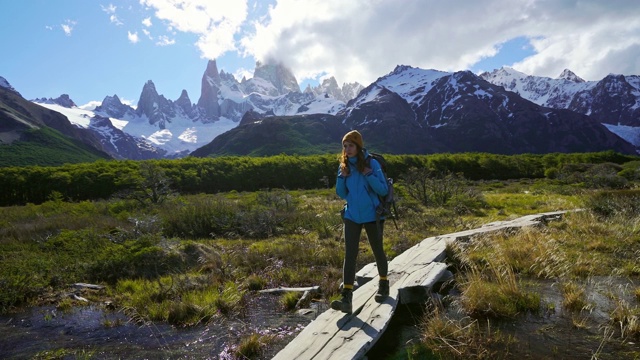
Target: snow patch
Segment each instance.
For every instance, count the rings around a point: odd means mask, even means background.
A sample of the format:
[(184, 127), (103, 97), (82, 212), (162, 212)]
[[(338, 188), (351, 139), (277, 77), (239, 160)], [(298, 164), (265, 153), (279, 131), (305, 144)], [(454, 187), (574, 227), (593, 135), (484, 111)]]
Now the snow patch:
[(636, 127), (624, 125), (616, 125), (606, 124), (602, 123), (608, 130), (617, 135), (626, 141), (637, 147), (640, 147), (640, 127)]

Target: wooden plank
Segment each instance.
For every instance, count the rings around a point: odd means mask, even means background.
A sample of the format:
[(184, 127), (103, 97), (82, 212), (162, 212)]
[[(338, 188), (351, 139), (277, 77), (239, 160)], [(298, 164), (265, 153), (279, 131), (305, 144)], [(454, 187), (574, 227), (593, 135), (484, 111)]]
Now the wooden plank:
[(399, 300), (401, 304), (418, 303), (424, 303), (425, 300), (429, 295), (433, 286), (448, 272), (446, 263), (434, 263), (423, 264), (424, 269), (421, 269), (408, 272), (408, 276), (403, 279), (403, 283), (398, 285), (399, 291)]
[(308, 325), (302, 331), (299, 335), (274, 357), (274, 359), (290, 360), (291, 359), (317, 359), (318, 354), (322, 352), (327, 345), (334, 337), (338, 337), (339, 342), (344, 338), (343, 328), (352, 326), (351, 319), (356, 317), (366, 302), (373, 298), (377, 283), (371, 282), (359, 288), (353, 294), (353, 314), (347, 314), (331, 309), (324, 312)]
[(373, 295), (377, 288), (377, 281), (371, 281), (354, 292), (354, 302), (361, 304), (356, 311), (354, 308), (354, 314), (346, 316), (338, 315), (347, 321), (340, 324), (340, 327), (336, 333), (326, 344), (312, 359), (317, 360), (344, 359), (356, 359), (362, 357), (381, 335), (386, 328), (396, 307), (397, 303), (398, 290), (397, 286), (392, 286), (390, 290), (390, 295), (384, 302), (380, 303), (375, 302)]

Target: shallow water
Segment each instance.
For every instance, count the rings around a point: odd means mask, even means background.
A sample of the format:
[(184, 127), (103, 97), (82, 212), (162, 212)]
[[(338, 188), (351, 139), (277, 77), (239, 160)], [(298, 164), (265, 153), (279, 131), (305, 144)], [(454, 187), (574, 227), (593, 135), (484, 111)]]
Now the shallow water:
[[(259, 358), (270, 359), (319, 313), (328, 309), (325, 303), (314, 303), (312, 314), (305, 316), (284, 312), (279, 308), (277, 295), (261, 295), (250, 299), (247, 315), (238, 320), (220, 319), (196, 327), (178, 328), (162, 323), (138, 325), (132, 322), (122, 313), (105, 311), (101, 308), (93, 306), (79, 307), (65, 313), (50, 307), (33, 308), (21, 313), (0, 317), (0, 359), (30, 359), (43, 352), (64, 349), (70, 354), (93, 359), (221, 359), (230, 344), (235, 344), (244, 335), (254, 332), (278, 334), (279, 339)], [(615, 306), (612, 297), (622, 299), (633, 306), (639, 306), (630, 290), (640, 285), (629, 279), (591, 278), (584, 286), (587, 300), (593, 306), (592, 310), (573, 313), (562, 310), (562, 296), (559, 284), (552, 281), (540, 281), (535, 284), (545, 305), (546, 311), (536, 314), (529, 314), (510, 321), (491, 321), (491, 331), (498, 331), (517, 340), (507, 349), (492, 349), (499, 359), (591, 359), (595, 354), (597, 359), (640, 359), (640, 339), (621, 339), (619, 329), (609, 323), (609, 313)], [(387, 330), (367, 356), (371, 360), (382, 360), (399, 353), (410, 344), (420, 341), (419, 325), (425, 312), (424, 305), (399, 306)], [(450, 306), (447, 310), (451, 317), (459, 316), (458, 308)], [(612, 330), (612, 336), (603, 342), (605, 330)], [(118, 325), (109, 327), (108, 323)]]
[(292, 313), (284, 313), (277, 308), (277, 297), (268, 295), (255, 298), (247, 316), (237, 320), (218, 319), (204, 325), (185, 328), (178, 328), (161, 323), (139, 325), (132, 322), (122, 313), (105, 311), (101, 308), (94, 306), (77, 307), (67, 312), (61, 312), (52, 307), (43, 307), (33, 308), (21, 313), (0, 317), (0, 359), (30, 359), (39, 354), (63, 349), (69, 354), (95, 359), (217, 359), (223, 354), (230, 344), (235, 344), (241, 336), (253, 332), (277, 334), (285, 344), (303, 327), (312, 319)]
[[(640, 359), (640, 338), (622, 338), (619, 327), (609, 321), (609, 313), (617, 306), (613, 298), (620, 299), (635, 307), (640, 306), (632, 293), (632, 289), (640, 286), (636, 280), (605, 277), (594, 277), (584, 283), (585, 297), (591, 308), (580, 312), (563, 311), (560, 284), (550, 281), (539, 281), (532, 285), (538, 290), (546, 310), (536, 314), (526, 314), (512, 320), (490, 320), (488, 326), (485, 320), (482, 328), (516, 340), (507, 348), (494, 347), (490, 349), (495, 355), (489, 358), (506, 359), (598, 359), (607, 360)], [(367, 355), (370, 360), (383, 360), (395, 355), (405, 355), (394, 359), (406, 359), (406, 347), (410, 344), (419, 342), (421, 334), (419, 328), (426, 311), (425, 306), (410, 305), (412, 306), (399, 306), (387, 330)], [(454, 301), (446, 310), (449, 317), (454, 319), (462, 316)], [(455, 289), (451, 289), (450, 296), (456, 297)]]

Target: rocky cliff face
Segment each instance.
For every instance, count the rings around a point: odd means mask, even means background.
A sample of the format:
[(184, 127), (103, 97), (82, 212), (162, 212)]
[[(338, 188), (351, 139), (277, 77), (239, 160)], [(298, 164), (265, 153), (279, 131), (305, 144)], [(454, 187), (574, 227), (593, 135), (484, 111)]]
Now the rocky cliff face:
[(127, 105), (123, 104), (118, 96), (114, 94), (113, 96), (106, 96), (102, 102), (100, 106), (96, 107), (95, 110), (98, 113), (102, 113), (106, 114), (111, 117), (118, 119), (132, 118), (132, 117), (136, 116), (135, 110), (131, 107)]
[(217, 67), (216, 61), (209, 61), (201, 81), (201, 95), (197, 103), (198, 107), (202, 109), (204, 114), (207, 119), (218, 119), (221, 115), (219, 100), (219, 97), (221, 81)]
[(173, 103), (157, 92), (154, 84), (150, 79), (144, 86), (137, 105), (136, 113), (140, 116), (145, 116), (149, 119), (149, 124), (156, 124), (161, 129), (165, 129), (167, 125), (176, 115), (175, 109)]
[(62, 106), (68, 108), (76, 107), (77, 105), (70, 98), (68, 94), (63, 94), (55, 99), (51, 98), (40, 98), (33, 100), (35, 102), (51, 104), (57, 104)]
[(274, 96), (283, 95), (292, 92), (301, 92), (299, 85), (295, 77), (291, 71), (281, 63), (264, 63), (257, 62), (254, 74), (254, 79), (257, 78), (262, 79), (273, 85), (276, 92), (266, 95)]
[(602, 123), (616, 125), (625, 125), (629, 126), (640, 127), (640, 87), (638, 87), (638, 77), (629, 77), (630, 82), (624, 75), (609, 75), (589, 88), (577, 93), (571, 101), (567, 109), (588, 115)]

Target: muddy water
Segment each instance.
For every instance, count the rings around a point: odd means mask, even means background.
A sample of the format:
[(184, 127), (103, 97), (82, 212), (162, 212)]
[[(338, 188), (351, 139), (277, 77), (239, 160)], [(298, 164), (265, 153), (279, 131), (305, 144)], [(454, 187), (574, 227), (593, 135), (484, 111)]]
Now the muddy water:
[(105, 311), (101, 308), (93, 306), (79, 307), (67, 312), (61, 312), (52, 307), (39, 307), (17, 314), (0, 317), (0, 359), (31, 359), (35, 356), (52, 353), (56, 351), (71, 355), (64, 358), (118, 359), (216, 359), (224, 357), (230, 345), (237, 344), (242, 336), (252, 332), (270, 333), (278, 336), (281, 343), (285, 344), (299, 332), (300, 328), (307, 324), (315, 314), (303, 316), (292, 313), (284, 313), (278, 309), (277, 298), (270, 295), (254, 298), (248, 314), (239, 320), (218, 319), (208, 324), (186, 328), (178, 328), (161, 323), (139, 325), (132, 322), (122, 313)]

